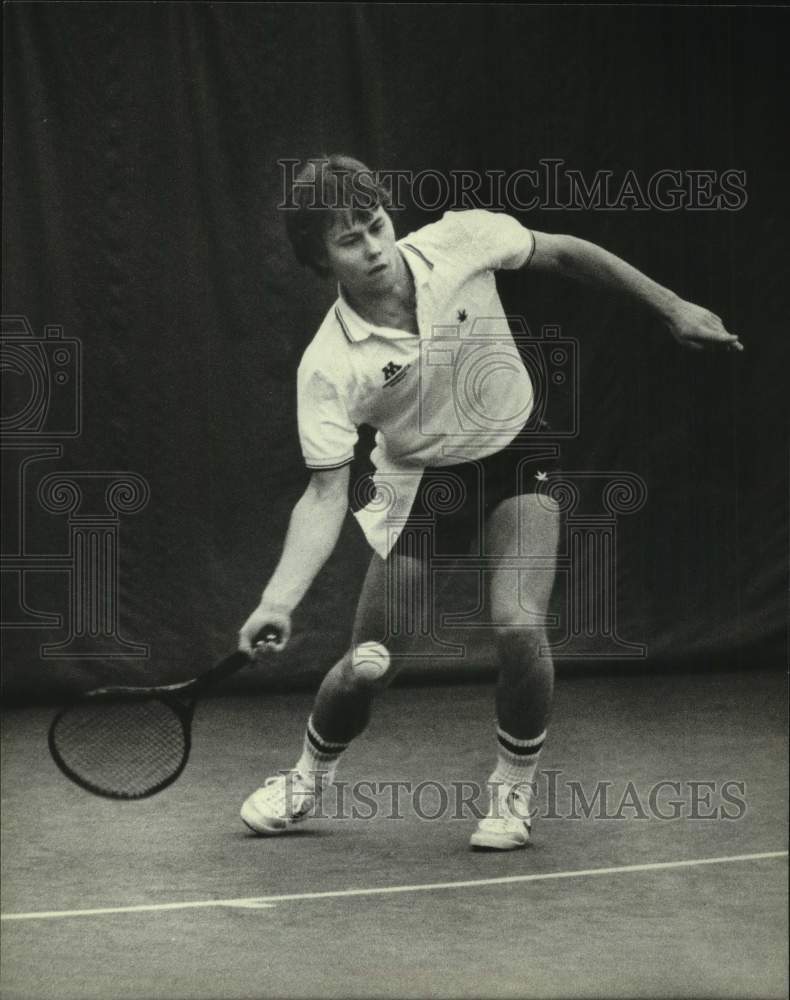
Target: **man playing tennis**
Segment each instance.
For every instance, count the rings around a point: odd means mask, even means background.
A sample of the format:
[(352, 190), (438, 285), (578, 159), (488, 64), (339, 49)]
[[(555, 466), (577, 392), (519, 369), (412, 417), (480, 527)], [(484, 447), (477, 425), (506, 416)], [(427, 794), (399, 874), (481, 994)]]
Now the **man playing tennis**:
[[(302, 754), (291, 770), (270, 779), (242, 805), (241, 819), (259, 835), (281, 834), (308, 816), (335, 774), (340, 756), (367, 725), (374, 696), (389, 683), (409, 650), (408, 635), (420, 635), (424, 602), (413, 598), (424, 591), (432, 557), (476, 553), (487, 558), (492, 641), (500, 667), (495, 699), (497, 758), (490, 780), (490, 809), (471, 836), (471, 847), (493, 849), (521, 848), (529, 841), (530, 790), (547, 729), (553, 693), (553, 668), (544, 626), (552, 588), (559, 531), (558, 506), (544, 490), (551, 473), (551, 453), (537, 447), (533, 387), (508, 326), (493, 276), (500, 269), (553, 273), (600, 285), (630, 296), (658, 316), (684, 347), (742, 350), (742, 345), (710, 311), (683, 300), (600, 247), (574, 237), (532, 232), (508, 215), (479, 210), (455, 212), (397, 241), (383, 192), (368, 167), (348, 157), (334, 156), (307, 166), (294, 185), (296, 208), (287, 214), (288, 234), (298, 260), (338, 283), (338, 297), (303, 356), (297, 378), (299, 435), (311, 481), (292, 513), (281, 558), (257, 606), (240, 631), (239, 649), (251, 654), (253, 638), (265, 625), (275, 625), (282, 635), (274, 649), (284, 649), (291, 631), (291, 616), (336, 545), (348, 507), (350, 468), (359, 424), (376, 427), (376, 495), (356, 514), (374, 551), (359, 600), (349, 650), (324, 678), (306, 727)], [(468, 398), (459, 373), (475, 363), (485, 372)], [(526, 552), (537, 568), (530, 572), (505, 561)], [(393, 617), (410, 617), (412, 628), (394, 627)], [(392, 608), (393, 592), (403, 606)]]

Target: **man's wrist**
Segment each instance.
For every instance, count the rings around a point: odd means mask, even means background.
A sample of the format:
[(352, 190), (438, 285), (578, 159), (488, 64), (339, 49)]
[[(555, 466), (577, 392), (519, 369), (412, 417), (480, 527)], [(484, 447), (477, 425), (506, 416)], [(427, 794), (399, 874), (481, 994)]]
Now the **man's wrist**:
[(276, 598), (269, 596), (266, 589), (264, 590), (259, 603), (259, 607), (272, 611), (277, 611), (290, 616), (298, 603), (298, 601), (289, 602), (288, 600), (284, 600), (282, 594), (278, 594)]
[(668, 289), (661, 289), (662, 293), (654, 304), (655, 310), (659, 318), (668, 326), (673, 326), (680, 311), (683, 305), (684, 301), (680, 296)]

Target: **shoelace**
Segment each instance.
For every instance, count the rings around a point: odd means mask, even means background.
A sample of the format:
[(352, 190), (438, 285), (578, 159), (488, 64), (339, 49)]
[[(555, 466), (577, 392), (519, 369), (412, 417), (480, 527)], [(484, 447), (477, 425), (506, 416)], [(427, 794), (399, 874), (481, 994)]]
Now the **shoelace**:
[(504, 822), (508, 824), (525, 824), (529, 829), (531, 825), (529, 815), (529, 800), (515, 788), (511, 788), (506, 791), (500, 788), (496, 794), (496, 798), (492, 798), (487, 820), (496, 822)]
[[(292, 772), (288, 774), (272, 776), (265, 781), (263, 787), (272, 790), (271, 805), (280, 814), (298, 815), (304, 811), (306, 805), (311, 806), (316, 793), (308, 788), (298, 772)], [(286, 801), (290, 797), (290, 802)]]
[(531, 828), (530, 813), (530, 803), (528, 797), (521, 793), (515, 789), (511, 789), (507, 797), (507, 810), (509, 817), (513, 821), (526, 826), (528, 830)]

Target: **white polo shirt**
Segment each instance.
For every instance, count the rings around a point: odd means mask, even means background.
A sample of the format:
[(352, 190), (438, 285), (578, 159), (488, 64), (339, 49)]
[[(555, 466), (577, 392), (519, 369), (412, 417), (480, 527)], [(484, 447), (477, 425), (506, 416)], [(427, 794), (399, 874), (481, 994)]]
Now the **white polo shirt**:
[(352, 462), (359, 423), (377, 428), (374, 453), (376, 498), (356, 515), (372, 547), (384, 558), (394, 544), (412, 506), (423, 468), (482, 458), (502, 449), (512, 440), (530, 416), (534, 390), (515, 343), (496, 288), (494, 271), (524, 267), (534, 252), (534, 235), (510, 216), (480, 210), (453, 212), (397, 242), (415, 280), (418, 337), (400, 329), (375, 326), (357, 315), (341, 293), (302, 357), (297, 376), (299, 437), (305, 461), (310, 469), (331, 469)]

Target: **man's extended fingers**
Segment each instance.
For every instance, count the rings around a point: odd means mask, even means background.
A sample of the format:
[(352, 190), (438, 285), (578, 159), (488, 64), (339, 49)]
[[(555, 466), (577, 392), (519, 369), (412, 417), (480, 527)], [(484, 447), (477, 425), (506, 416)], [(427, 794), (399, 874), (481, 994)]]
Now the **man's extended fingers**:
[(725, 348), (729, 350), (743, 350), (743, 346), (737, 335), (731, 334), (722, 328), (722, 335), (721, 340)]
[(721, 347), (727, 349), (743, 350), (743, 346), (736, 335), (729, 333), (719, 321), (712, 326), (700, 326), (695, 337), (693, 333), (687, 343), (700, 347), (708, 345)]
[(744, 346), (736, 336), (728, 335), (724, 337), (713, 338), (707, 337), (696, 340), (688, 340), (687, 345), (697, 350), (703, 350), (707, 347), (732, 352), (740, 352), (744, 350)]
[(683, 346), (696, 351), (708, 349), (743, 352), (744, 348), (738, 337), (727, 330), (721, 318), (709, 310), (691, 305), (687, 306), (680, 314), (673, 333), (675, 337)]

